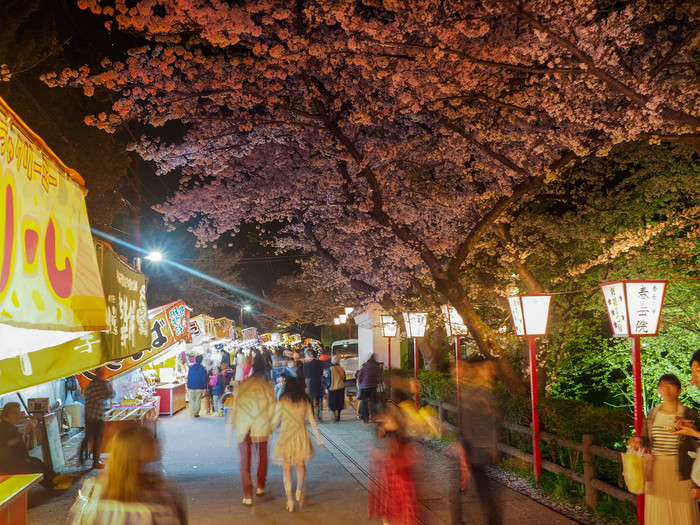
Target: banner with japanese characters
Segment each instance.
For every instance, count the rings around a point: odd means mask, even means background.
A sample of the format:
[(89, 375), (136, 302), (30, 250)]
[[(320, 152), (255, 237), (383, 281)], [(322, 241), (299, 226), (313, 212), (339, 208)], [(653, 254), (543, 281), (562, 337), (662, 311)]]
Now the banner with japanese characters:
[[(59, 345), (15, 356), (0, 360), (0, 395), (20, 390), (32, 386), (83, 372), (94, 368), (104, 363), (107, 359), (106, 347), (103, 343), (102, 332), (91, 332), (75, 339)], [(83, 386), (87, 384), (87, 378)]]
[(190, 318), (189, 323), (191, 342), (195, 344), (199, 344), (205, 340), (210, 340), (216, 337), (216, 327), (214, 318), (205, 314), (200, 314), (200, 315)]
[(109, 360), (126, 357), (149, 348), (151, 343), (150, 329), (146, 299), (146, 279), (144, 274), (136, 271), (119, 259), (110, 247), (98, 241), (96, 245), (96, 253), (107, 305), (107, 318), (108, 330), (103, 334)]
[(601, 288), (609, 316), (614, 337), (643, 336), (657, 336), (667, 281), (660, 281), (641, 280), (639, 281), (620, 281), (601, 284)]
[[(148, 315), (151, 326), (151, 339), (150, 348), (136, 353), (128, 357), (107, 362), (104, 366), (103, 378), (108, 378), (121, 374), (152, 359), (179, 341), (186, 339), (189, 335), (189, 322), (190, 308), (182, 301), (177, 301), (148, 311)], [(86, 386), (95, 376), (94, 369), (79, 374), (78, 379), (81, 386)]]
[[(0, 349), (0, 358), (27, 353), (74, 339), (83, 333), (106, 329), (105, 318), (106, 307), (84, 200), (84, 181), (77, 172), (66, 167), (35, 133), (0, 99), (0, 325), (3, 343)], [(42, 338), (35, 338), (29, 333), (9, 334), (11, 326), (20, 330), (34, 330), (60, 332), (55, 338), (48, 333)]]
[(235, 330), (235, 323), (230, 319), (223, 317), (214, 320), (216, 334), (217, 338), (222, 339), (231, 339), (235, 340), (238, 336)]

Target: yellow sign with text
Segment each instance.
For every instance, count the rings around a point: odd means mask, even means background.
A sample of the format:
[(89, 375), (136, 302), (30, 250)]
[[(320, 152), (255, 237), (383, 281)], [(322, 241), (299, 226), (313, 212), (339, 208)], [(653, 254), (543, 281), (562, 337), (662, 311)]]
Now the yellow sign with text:
[(0, 99), (0, 322), (23, 328), (66, 331), (106, 330), (106, 306), (85, 206), (82, 178), (63, 164), (40, 139), (13, 113), (4, 100)]

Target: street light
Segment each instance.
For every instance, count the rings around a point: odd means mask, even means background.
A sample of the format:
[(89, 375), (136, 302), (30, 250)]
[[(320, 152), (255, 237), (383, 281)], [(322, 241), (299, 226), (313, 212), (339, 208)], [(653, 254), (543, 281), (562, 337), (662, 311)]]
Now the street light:
[(398, 329), (398, 325), (391, 315), (380, 315), (380, 319), (382, 331), (383, 336), (387, 338), (388, 342), (388, 369), (391, 369), (391, 338), (396, 336)]
[(340, 325), (341, 323), (340, 324), (340, 319), (336, 317), (333, 321), (334, 321), (334, 325)]
[(427, 312), (409, 312), (403, 314), (408, 339), (414, 339), (414, 376), (416, 380), (415, 391), (415, 404), (417, 410), (419, 403), (419, 396), (417, 375), (418, 369), (418, 349), (416, 339), (424, 337), (427, 325)]
[(247, 312), (251, 311), (251, 306), (249, 305), (241, 305), (240, 310), (240, 326), (242, 330), (243, 324), (242, 320), (243, 318), (243, 312), (244, 310)]
[(163, 258), (163, 256), (161, 252), (152, 252), (144, 258), (146, 259), (153, 262), (160, 262)]
[(461, 346), (461, 336), (468, 336), (468, 329), (460, 315), (452, 305), (443, 305), (441, 308), (445, 322), (445, 327), (448, 337), (454, 337), (455, 341), (456, 362), (455, 373), (455, 379), (457, 392), (458, 424), (460, 415), (460, 374)]
[[(641, 351), (640, 336), (657, 336), (659, 327), (659, 321), (667, 284), (666, 280), (626, 280), (600, 284), (613, 331), (613, 337), (630, 337), (632, 356), (634, 414), (635, 435), (640, 435), (644, 419), (641, 374)], [(638, 522), (643, 523), (644, 509), (644, 495), (637, 495)]]
[(532, 422), (533, 428), (533, 463), (536, 482), (541, 477), (541, 454), (539, 444), (540, 439), (539, 418), (537, 406), (538, 401), (536, 367), (536, 342), (535, 337), (547, 335), (549, 312), (552, 294), (538, 294), (536, 295), (519, 295), (508, 298), (517, 336), (524, 336), (528, 338), (530, 369)]

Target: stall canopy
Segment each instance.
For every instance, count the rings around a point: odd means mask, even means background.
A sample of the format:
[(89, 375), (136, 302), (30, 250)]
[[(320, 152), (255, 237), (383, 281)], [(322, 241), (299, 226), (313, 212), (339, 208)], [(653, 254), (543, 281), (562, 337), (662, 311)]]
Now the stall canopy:
[(145, 296), (146, 277), (121, 261), (108, 245), (97, 243), (96, 250), (102, 284), (106, 295), (107, 309), (107, 330), (103, 332), (89, 332), (76, 337), (76, 333), (70, 333), (71, 341), (34, 351), (0, 359), (0, 394), (10, 392), (91, 369), (110, 361), (132, 355), (149, 348), (151, 344), (151, 333)]
[(84, 201), (84, 182), (80, 175), (65, 166), (35, 133), (29, 129), (4, 101), (0, 98), (0, 359), (16, 357), (62, 343), (106, 328), (106, 306)]
[[(108, 378), (120, 375), (138, 366), (142, 366), (156, 358), (176, 343), (189, 337), (189, 323), (190, 308), (181, 300), (148, 311), (148, 317), (151, 328), (151, 338), (150, 347), (125, 358), (111, 361), (104, 364), (105, 371), (103, 377)], [(88, 370), (78, 375), (78, 381), (84, 388), (95, 376), (94, 370)]]

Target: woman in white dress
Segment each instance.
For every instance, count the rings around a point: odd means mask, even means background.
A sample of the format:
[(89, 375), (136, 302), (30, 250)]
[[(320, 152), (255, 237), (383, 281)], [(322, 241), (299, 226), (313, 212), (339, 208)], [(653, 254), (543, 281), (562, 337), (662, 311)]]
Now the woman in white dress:
[(294, 512), (294, 502), (292, 491), (294, 464), (297, 468), (297, 479), (296, 500), (301, 508), (303, 501), (303, 487), (306, 471), (306, 462), (313, 456), (314, 452), (306, 425), (307, 421), (311, 424), (318, 447), (323, 447), (310, 400), (299, 382), (292, 380), (288, 380), (277, 404), (272, 423), (273, 428), (282, 423), (272, 453), (273, 460), (283, 465), (283, 479), (287, 503), (286, 507), (289, 512)]
[(661, 404), (651, 409), (648, 414), (643, 426), (641, 436), (632, 438), (627, 442), (634, 448), (644, 448), (650, 451), (652, 455), (651, 479), (647, 481), (645, 493), (645, 525), (700, 525), (700, 517), (696, 501), (691, 498), (692, 482), (690, 478), (692, 460), (687, 451), (697, 449), (697, 441), (692, 438), (676, 433), (677, 420), (682, 419), (695, 425), (698, 421), (698, 415), (696, 411), (681, 404), (678, 399), (681, 391), (681, 383), (675, 375), (665, 374), (658, 381), (658, 391), (662, 400)]

